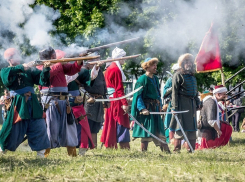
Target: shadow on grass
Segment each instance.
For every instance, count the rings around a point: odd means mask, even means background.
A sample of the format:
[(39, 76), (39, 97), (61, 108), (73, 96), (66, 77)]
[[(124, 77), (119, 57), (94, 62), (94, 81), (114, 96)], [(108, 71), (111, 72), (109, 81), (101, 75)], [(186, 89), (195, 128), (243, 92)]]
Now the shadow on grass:
[(239, 138), (237, 138), (233, 140), (230, 142), (230, 145), (240, 144), (244, 144), (245, 146), (245, 139)]

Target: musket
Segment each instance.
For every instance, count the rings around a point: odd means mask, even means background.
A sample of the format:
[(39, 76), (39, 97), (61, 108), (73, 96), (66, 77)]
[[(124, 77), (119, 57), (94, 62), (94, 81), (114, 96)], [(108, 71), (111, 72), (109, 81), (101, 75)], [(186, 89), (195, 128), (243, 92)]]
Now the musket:
[(245, 83), (245, 80), (239, 84), (232, 89), (225, 94), (227, 94), (231, 93), (231, 92), (240, 86)]
[(226, 101), (230, 100), (235, 97), (240, 95), (241, 94), (245, 92), (245, 90), (242, 91), (234, 95), (227, 99), (226, 100)]
[(101, 56), (86, 56), (88, 57), (83, 57), (67, 58), (56, 59), (46, 60), (38, 60), (32, 61), (26, 64), (30, 65), (28, 66), (33, 66), (42, 65), (46, 62), (49, 62), (53, 64), (61, 62), (59, 63), (63, 63), (75, 61), (87, 60), (91, 60), (99, 58)]
[(228, 82), (241, 72), (245, 69), (245, 67), (244, 67), (241, 69), (232, 76), (225, 81), (226, 84)]
[(245, 106), (238, 106), (234, 107), (227, 107), (231, 109), (229, 110), (236, 110), (240, 109), (245, 108)]
[(141, 37), (136, 37), (138, 38), (134, 38), (126, 40), (113, 43), (112, 43), (105, 45), (92, 48), (91, 48), (85, 51), (88, 52), (92, 52), (99, 51), (97, 50), (108, 48), (116, 45), (132, 42), (137, 40)]
[(92, 62), (88, 61), (86, 62), (90, 64), (92, 64), (90, 65), (101, 63), (111, 62), (116, 61), (130, 59), (135, 58), (140, 56), (142, 54), (136, 54), (138, 55), (127, 56), (119, 58), (111, 59), (96, 61), (90, 61)]

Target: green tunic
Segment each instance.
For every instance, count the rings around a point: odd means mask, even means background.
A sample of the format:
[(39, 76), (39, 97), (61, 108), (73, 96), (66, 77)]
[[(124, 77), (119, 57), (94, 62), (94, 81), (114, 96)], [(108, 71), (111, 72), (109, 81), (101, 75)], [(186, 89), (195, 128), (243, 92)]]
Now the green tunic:
[[(22, 89), (26, 87), (33, 87), (35, 84), (45, 86), (49, 86), (50, 82), (49, 81), (49, 74), (50, 68), (45, 68), (41, 71), (35, 68), (31, 68), (25, 71), (23, 65), (16, 65), (18, 66), (3, 68), (1, 71), (1, 76), (3, 84), (7, 87), (8, 90), (17, 90)], [(5, 142), (12, 128), (12, 125), (14, 121), (14, 114), (19, 116), (20, 120), (33, 118), (34, 119), (41, 119), (43, 115), (43, 111), (37, 99), (36, 95), (32, 93), (31, 96), (32, 99), (26, 102), (26, 98), (23, 93), (17, 95), (13, 98), (11, 106), (8, 112), (7, 117), (2, 127), (0, 134), (0, 146), (4, 151), (5, 147)], [(32, 109), (32, 115), (29, 114), (29, 109), (28, 105), (31, 105)]]
[[(137, 81), (135, 86), (135, 90), (136, 89), (142, 86), (143, 86), (143, 89), (142, 89), (138, 92), (134, 94), (133, 102), (132, 103), (131, 114), (148, 130), (153, 134), (156, 135), (156, 134), (160, 134), (164, 136), (164, 124), (162, 120), (160, 115), (141, 115), (139, 110), (137, 108), (137, 104), (138, 98), (141, 94), (142, 99), (157, 99), (160, 103), (159, 93), (160, 95), (159, 88), (159, 82), (158, 78), (154, 75), (154, 77), (157, 83), (157, 89), (156, 86), (152, 82), (146, 75), (142, 75)], [(135, 122), (135, 125), (133, 131), (133, 137), (137, 138), (141, 138), (152, 137), (142, 129)], [(159, 112), (159, 108), (158, 106), (158, 110), (153, 110), (150, 106), (149, 111), (154, 111)]]
[[(189, 112), (188, 113), (178, 114), (178, 116), (180, 123), (185, 131), (196, 131), (197, 129), (196, 116), (196, 108), (200, 106), (200, 101), (198, 97), (197, 83), (196, 79), (193, 75), (187, 74), (183, 74), (180, 71), (175, 74), (174, 75), (172, 81), (172, 109), (176, 111), (182, 111), (189, 110)], [(175, 131), (180, 130), (180, 129), (174, 117), (172, 117), (169, 127), (171, 131)]]
[[(86, 69), (87, 68), (82, 68), (80, 72), (78, 73), (78, 77), (75, 79), (77, 80), (83, 85), (90, 85), (91, 83), (90, 74), (90, 70)], [(68, 85), (68, 91), (72, 91), (79, 90), (79, 86), (77, 82), (75, 80), (71, 82)]]

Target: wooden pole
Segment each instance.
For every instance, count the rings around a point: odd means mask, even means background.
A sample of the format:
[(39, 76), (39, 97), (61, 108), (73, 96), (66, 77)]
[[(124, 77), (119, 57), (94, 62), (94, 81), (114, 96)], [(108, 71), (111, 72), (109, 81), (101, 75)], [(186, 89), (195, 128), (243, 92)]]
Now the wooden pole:
[[(223, 70), (221, 67), (220, 74), (221, 72), (221, 77), (222, 85), (225, 86), (225, 77), (223, 71)], [(226, 122), (228, 122), (229, 124), (228, 117), (227, 108), (226, 103), (226, 99), (224, 102), (225, 110), (226, 118)]]

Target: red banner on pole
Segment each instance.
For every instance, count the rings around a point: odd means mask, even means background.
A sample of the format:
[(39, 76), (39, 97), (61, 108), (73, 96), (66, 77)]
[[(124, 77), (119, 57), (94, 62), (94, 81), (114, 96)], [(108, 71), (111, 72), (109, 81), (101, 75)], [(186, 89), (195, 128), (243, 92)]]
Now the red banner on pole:
[(203, 40), (198, 54), (195, 61), (196, 65), (196, 69), (198, 73), (209, 72), (216, 71), (222, 69), (222, 67), (220, 55), (220, 51), (218, 37), (215, 31), (212, 22), (212, 24), (209, 30), (206, 34)]

